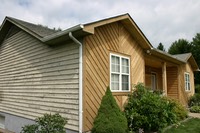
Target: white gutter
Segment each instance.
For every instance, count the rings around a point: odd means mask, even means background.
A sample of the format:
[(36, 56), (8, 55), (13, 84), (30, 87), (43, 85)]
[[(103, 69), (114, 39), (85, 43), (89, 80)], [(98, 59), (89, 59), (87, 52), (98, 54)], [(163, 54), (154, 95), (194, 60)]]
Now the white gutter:
[(75, 38), (72, 34), (73, 33), (69, 32), (69, 36), (75, 43), (79, 45), (79, 133), (82, 133), (82, 128), (83, 124), (82, 122), (83, 118), (82, 114), (83, 116), (83, 112), (82, 108), (83, 110), (83, 105), (82, 103), (83, 99), (82, 95), (83, 93), (82, 88), (83, 90), (82, 83), (83, 76), (82, 67), (83, 67), (82, 62), (82, 43)]

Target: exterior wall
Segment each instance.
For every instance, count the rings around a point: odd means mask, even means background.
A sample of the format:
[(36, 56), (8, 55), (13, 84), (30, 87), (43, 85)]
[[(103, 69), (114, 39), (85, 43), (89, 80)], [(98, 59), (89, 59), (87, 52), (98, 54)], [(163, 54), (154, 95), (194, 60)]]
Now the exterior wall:
[[(180, 100), (183, 105), (188, 106), (188, 103), (189, 97), (193, 95), (194, 93), (195, 88), (194, 85), (194, 74), (192, 69), (189, 63), (185, 64), (181, 66), (179, 72), (180, 70), (179, 74), (180, 72), (180, 91), (179, 89), (180, 96)], [(185, 79), (184, 75), (186, 71), (187, 72), (190, 74), (190, 81), (191, 87), (191, 91), (185, 91)]]
[[(27, 119), (23, 117), (16, 116), (11, 114), (3, 113), (0, 112), (0, 116), (5, 116), (6, 120), (5, 120), (6, 122), (4, 123), (8, 130), (9, 128), (9, 131), (14, 131), (16, 133), (20, 133), (22, 129), (21, 127), (25, 125), (28, 125), (36, 123), (33, 121), (35, 120)], [(76, 131), (66, 129), (66, 133), (78, 133), (77, 131), (75, 132)]]
[(167, 67), (166, 72), (167, 70), (167, 96), (173, 99), (179, 100), (177, 99), (179, 99), (178, 84), (178, 68), (176, 67)]
[[(73, 43), (63, 44), (58, 45), (54, 46), (48, 46), (40, 42), (36, 39), (29, 35), (23, 31), (19, 31), (14, 34), (5, 40), (3, 42), (0, 46), (0, 112), (5, 112), (14, 115), (22, 117), (33, 120), (37, 117), (42, 115), (45, 113), (55, 113), (57, 112), (68, 119), (68, 123), (66, 127), (67, 128), (78, 131), (78, 114), (79, 110), (78, 99), (78, 78), (79, 56), (78, 52), (79, 46)], [(14, 124), (10, 121), (9, 126), (9, 127)]]
[[(131, 79), (131, 86), (140, 82), (144, 82), (145, 76), (144, 59), (143, 50), (124, 27), (119, 23), (112, 23), (95, 29), (95, 34), (93, 35), (87, 36), (84, 40), (84, 80), (83, 78), (84, 83), (83, 88), (84, 86), (84, 115), (83, 119), (84, 131), (89, 131), (93, 125), (93, 121), (96, 116), (102, 97), (105, 93), (106, 88), (110, 83), (109, 74), (110, 70), (110, 63), (109, 59), (110, 57), (110, 53), (120, 54), (126, 56), (130, 57), (131, 71), (130, 75)], [(126, 101), (128, 93), (112, 93), (115, 97), (117, 102), (122, 109), (125, 101)]]
[(151, 88), (151, 73), (155, 73), (156, 74), (157, 86), (157, 90), (162, 90), (162, 69), (160, 68), (156, 68), (148, 66), (145, 66), (145, 86)]

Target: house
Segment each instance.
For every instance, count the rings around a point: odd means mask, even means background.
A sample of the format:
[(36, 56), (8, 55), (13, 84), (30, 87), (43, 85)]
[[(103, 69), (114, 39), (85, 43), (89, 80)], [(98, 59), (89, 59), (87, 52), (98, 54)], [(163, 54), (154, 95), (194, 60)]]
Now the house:
[(6, 17), (3, 22), (0, 31), (0, 127), (19, 133), (23, 125), (33, 123), (36, 117), (41, 116), (45, 113), (53, 113), (58, 112), (64, 117), (68, 118), (68, 123), (66, 126), (66, 131), (71, 133), (80, 132), (86, 132), (91, 130), (93, 122), (107, 86), (110, 86), (112, 92), (120, 108), (122, 108), (134, 85), (141, 82), (155, 90), (162, 90), (166, 96), (179, 100), (182, 104), (187, 105), (188, 97), (194, 94), (194, 76), (193, 71), (199, 70), (196, 62), (191, 54), (175, 55), (173, 56), (158, 50), (154, 49), (148, 40), (133, 20), (128, 13), (118, 16), (82, 25), (78, 25), (62, 31), (57, 31), (10, 17)]

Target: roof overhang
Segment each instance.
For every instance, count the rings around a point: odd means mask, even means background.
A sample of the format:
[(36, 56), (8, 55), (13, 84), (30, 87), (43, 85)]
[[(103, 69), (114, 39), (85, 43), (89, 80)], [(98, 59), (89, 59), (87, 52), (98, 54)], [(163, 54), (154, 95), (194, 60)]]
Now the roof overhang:
[(195, 71), (200, 71), (198, 66), (197, 63), (191, 53), (190, 59), (189, 57), (188, 61), (191, 65), (192, 69)]
[(180, 60), (174, 57), (169, 54), (154, 48), (150, 50), (151, 55), (153, 55), (161, 59), (163, 59), (163, 61), (166, 61), (171, 62), (177, 64), (183, 64), (187, 62), (185, 62)]
[(45, 37), (41, 39), (41, 41), (47, 44), (51, 45), (56, 44), (60, 42), (64, 42), (65, 41), (70, 40), (69, 35), (70, 32), (73, 32), (73, 36), (75, 36), (77, 38), (88, 35), (89, 33), (90, 35), (90, 33), (83, 31), (84, 26), (82, 25), (79, 25), (72, 27), (66, 30), (59, 32), (53, 34)]
[(84, 24), (84, 26), (83, 30), (92, 34), (94, 34), (96, 26), (97, 27), (98, 27), (108, 24), (116, 22), (121, 22), (125, 28), (129, 31), (133, 38), (135, 38), (137, 42), (141, 45), (143, 49), (151, 49), (153, 47), (149, 41), (145, 36), (143, 33), (134, 21), (130, 16), (129, 14), (126, 14), (122, 15), (106, 19), (105, 19), (98, 21), (86, 24)]

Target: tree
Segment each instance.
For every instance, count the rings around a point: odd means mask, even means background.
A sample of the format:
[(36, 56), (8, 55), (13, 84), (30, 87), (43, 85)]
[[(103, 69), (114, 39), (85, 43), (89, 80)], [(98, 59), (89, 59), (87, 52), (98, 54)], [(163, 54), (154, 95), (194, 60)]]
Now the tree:
[(164, 45), (160, 42), (158, 46), (157, 45), (157, 49), (158, 49), (165, 52), (165, 50)]
[(191, 43), (184, 39), (180, 39), (177, 41), (173, 42), (168, 51), (168, 53), (173, 55), (174, 54), (180, 54), (187, 53), (191, 52), (192, 48), (192, 47)]
[[(197, 33), (195, 37), (193, 39), (191, 43), (192, 45), (192, 53), (199, 67), (200, 65), (200, 33)], [(195, 82), (196, 84), (200, 84), (200, 72), (196, 72), (195, 75)]]
[(126, 133), (127, 131), (128, 126), (127, 125), (127, 121), (125, 116), (119, 108), (119, 107), (116, 102), (111, 92), (109, 87), (108, 87), (106, 92), (102, 99), (100, 107), (98, 111), (98, 113), (94, 121), (94, 125), (92, 131), (92, 133)]

